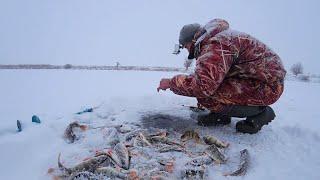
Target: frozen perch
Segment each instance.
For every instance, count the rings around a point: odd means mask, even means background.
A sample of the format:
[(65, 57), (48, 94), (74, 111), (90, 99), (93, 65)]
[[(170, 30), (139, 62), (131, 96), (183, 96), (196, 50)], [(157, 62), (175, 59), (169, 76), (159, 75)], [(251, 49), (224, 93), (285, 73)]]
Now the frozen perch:
[(233, 172), (229, 173), (225, 173), (224, 176), (242, 176), (246, 174), (249, 164), (249, 153), (247, 149), (243, 149), (245, 150), (240, 151), (240, 161), (239, 168)]

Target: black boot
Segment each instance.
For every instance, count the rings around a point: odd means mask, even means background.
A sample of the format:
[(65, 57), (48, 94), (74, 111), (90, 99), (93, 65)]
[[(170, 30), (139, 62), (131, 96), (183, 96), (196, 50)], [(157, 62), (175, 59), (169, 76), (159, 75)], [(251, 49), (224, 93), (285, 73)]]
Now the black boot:
[(212, 112), (211, 112), (207, 114), (197, 115), (198, 125), (203, 126), (211, 126), (222, 125), (226, 125), (230, 123), (231, 121), (231, 117), (226, 115), (221, 114)]
[(267, 106), (263, 107), (257, 107), (260, 108), (260, 112), (256, 111), (257, 113), (255, 114), (253, 110), (250, 116), (249, 114), (246, 119), (247, 120), (243, 120), (236, 123), (236, 130), (239, 132), (253, 134), (257, 133), (260, 129), (261, 131), (262, 126), (266, 125), (270, 122), (275, 118), (275, 114), (273, 110), (270, 106)]
[(196, 113), (197, 115), (196, 117), (198, 121), (198, 125), (203, 126), (211, 126), (222, 125), (226, 125), (231, 123), (231, 117), (245, 117), (255, 115), (262, 112), (262, 111), (261, 107), (257, 106), (242, 106), (234, 105), (232, 106), (231, 106), (226, 110), (222, 113), (218, 113), (212, 112), (209, 113), (205, 111), (200, 112)]

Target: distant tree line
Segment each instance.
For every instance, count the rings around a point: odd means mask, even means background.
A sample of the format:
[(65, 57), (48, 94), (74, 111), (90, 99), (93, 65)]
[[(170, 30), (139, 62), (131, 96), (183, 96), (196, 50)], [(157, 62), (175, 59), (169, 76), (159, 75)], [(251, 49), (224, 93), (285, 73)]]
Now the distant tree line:
[(0, 69), (65, 69), (70, 70), (68, 69), (79, 70), (122, 70), (151, 71), (159, 71), (178, 72), (185, 72), (183, 68), (167, 67), (162, 67), (142, 66), (120, 66), (120, 63), (116, 63), (116, 65), (114, 66), (101, 66), (91, 65), (87, 66), (83, 65), (74, 65), (70, 64), (60, 65), (40, 64), (30, 64), (10, 65), (0, 65)]
[(300, 63), (293, 64), (290, 69), (290, 70), (295, 77), (296, 75), (297, 79), (298, 79), (302, 81), (309, 82), (310, 80), (310, 75), (303, 74), (303, 67), (301, 63), (299, 62)]

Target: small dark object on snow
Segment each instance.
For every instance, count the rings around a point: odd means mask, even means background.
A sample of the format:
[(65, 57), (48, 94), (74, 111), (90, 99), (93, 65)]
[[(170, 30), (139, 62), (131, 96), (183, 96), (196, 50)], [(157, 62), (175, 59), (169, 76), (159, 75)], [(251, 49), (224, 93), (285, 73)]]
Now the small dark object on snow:
[(41, 123), (40, 118), (38, 116), (34, 115), (32, 117), (32, 122), (39, 123)]
[(239, 167), (236, 171), (229, 173), (225, 173), (224, 176), (240, 176), (240, 175), (242, 176), (246, 174), (249, 164), (249, 153), (247, 149), (243, 149), (245, 150), (240, 151), (240, 162)]
[(18, 132), (21, 132), (22, 130), (22, 126), (20, 121), (18, 120), (17, 119), (17, 124)]
[(89, 112), (93, 112), (93, 108), (88, 108), (84, 110), (76, 113), (77, 114), (79, 115), (85, 113)]

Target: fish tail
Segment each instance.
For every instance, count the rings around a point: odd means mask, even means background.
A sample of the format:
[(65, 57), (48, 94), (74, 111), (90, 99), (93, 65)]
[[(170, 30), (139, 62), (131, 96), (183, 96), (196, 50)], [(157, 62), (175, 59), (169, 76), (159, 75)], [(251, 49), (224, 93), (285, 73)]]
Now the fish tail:
[(70, 170), (64, 166), (61, 162), (60, 157), (61, 157), (61, 153), (59, 153), (58, 158), (58, 167), (62, 170), (67, 172), (70, 173)]
[(60, 160), (61, 154), (62, 153), (59, 153), (58, 158), (58, 167), (60, 168), (64, 168), (64, 167)]

